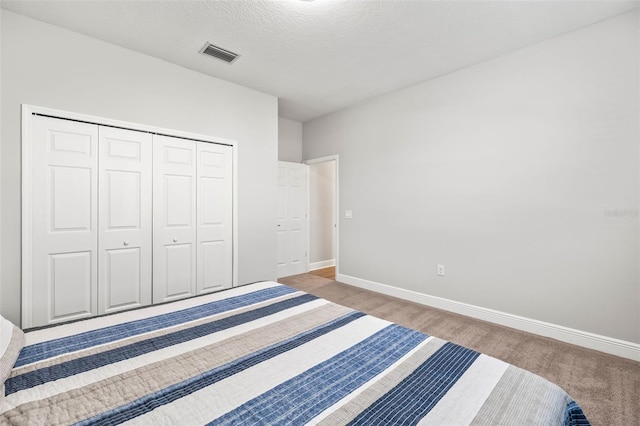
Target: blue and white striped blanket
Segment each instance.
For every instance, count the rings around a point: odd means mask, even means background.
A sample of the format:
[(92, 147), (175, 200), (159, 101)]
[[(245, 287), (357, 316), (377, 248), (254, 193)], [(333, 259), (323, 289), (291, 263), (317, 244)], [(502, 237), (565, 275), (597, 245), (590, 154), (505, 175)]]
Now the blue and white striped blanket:
[(278, 425), (282, 424), (367, 425), (418, 424), (449, 425), (580, 425), (588, 423), (579, 406), (559, 387), (529, 372), (471, 350), (350, 309), (273, 282), (263, 282), (205, 296), (26, 333), (26, 344), (5, 386), (5, 396), (0, 402), (2, 424), (99, 424), (184, 425), (207, 424)]

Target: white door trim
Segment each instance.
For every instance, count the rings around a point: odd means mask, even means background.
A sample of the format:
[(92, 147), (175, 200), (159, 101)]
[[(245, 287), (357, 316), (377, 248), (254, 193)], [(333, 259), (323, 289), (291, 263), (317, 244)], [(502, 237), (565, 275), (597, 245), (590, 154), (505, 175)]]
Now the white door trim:
[[(339, 193), (339, 154), (306, 160), (302, 163), (309, 165), (316, 163), (319, 163), (331, 161), (335, 161), (335, 205), (335, 239), (334, 243), (335, 261), (335, 273), (337, 278), (339, 271), (339, 240), (340, 218), (339, 211), (340, 213), (339, 200), (340, 200)], [(308, 246), (307, 253), (310, 253), (310, 223), (309, 220), (307, 224), (308, 228)], [(308, 183), (307, 200), (309, 204), (310, 196), (310, 182), (308, 177), (307, 185)], [(309, 211), (309, 206), (307, 210)]]
[(32, 119), (34, 114), (95, 124), (105, 126), (110, 126), (162, 135), (232, 146), (233, 164), (233, 232), (233, 286), (238, 285), (238, 175), (237, 167), (238, 161), (238, 149), (237, 142), (233, 140), (137, 123), (129, 122), (79, 113), (32, 105), (22, 104), (21, 124), (22, 184), (21, 194), (22, 198), (21, 208), (22, 230), (22, 240), (21, 261), (22, 281), (21, 285), (22, 299), (21, 305), (22, 309), (21, 320), (31, 317), (31, 308), (25, 301), (30, 300), (32, 292), (32, 277), (26, 259), (30, 259), (33, 248), (31, 244), (32, 231), (31, 227), (32, 209), (30, 198), (32, 191), (32, 183), (30, 176), (32, 171), (31, 156), (31, 136)]
[(22, 105), (22, 130), (21, 134), (22, 140), (21, 150), (22, 160), (21, 176), (22, 180), (21, 195), (21, 232), (22, 234), (21, 249), (21, 327), (25, 329), (25, 324), (29, 325), (32, 317), (32, 304), (25, 301), (32, 300), (32, 285), (33, 281), (30, 267), (32, 255), (32, 219), (33, 215), (32, 210), (31, 195), (33, 186), (31, 177), (32, 171), (31, 163), (32, 139), (31, 133), (33, 113), (30, 107)]

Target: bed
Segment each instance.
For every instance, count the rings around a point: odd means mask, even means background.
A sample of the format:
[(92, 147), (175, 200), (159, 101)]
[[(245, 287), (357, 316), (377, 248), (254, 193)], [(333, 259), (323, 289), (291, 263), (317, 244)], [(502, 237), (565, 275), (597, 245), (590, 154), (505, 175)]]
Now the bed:
[(4, 384), (4, 396), (0, 401), (1, 423), (14, 425), (60, 424), (223, 425), (275, 425), (286, 424), (357, 425), (426, 424), (443, 425), (589, 425), (580, 407), (559, 387), (534, 374), (466, 348), (359, 312), (274, 282), (261, 282), (217, 293), (24, 333), (24, 345)]

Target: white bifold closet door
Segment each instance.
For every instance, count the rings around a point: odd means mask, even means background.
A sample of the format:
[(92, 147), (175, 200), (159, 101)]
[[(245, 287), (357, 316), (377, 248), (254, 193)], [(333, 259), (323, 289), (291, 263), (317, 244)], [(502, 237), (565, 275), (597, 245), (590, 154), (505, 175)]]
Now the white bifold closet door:
[(151, 304), (152, 206), (152, 154), (151, 135), (147, 133), (113, 128), (66, 120), (38, 116), (34, 118), (32, 146), (32, 271), (32, 326), (44, 325)]
[(148, 133), (100, 126), (99, 131), (99, 260), (98, 313), (102, 314), (151, 304), (152, 281), (152, 136)]
[(31, 185), (32, 189), (31, 218), (31, 274), (31, 321), (26, 321), (25, 327), (50, 324), (93, 316), (97, 313), (97, 295), (98, 273), (97, 248), (98, 226), (97, 220), (98, 202), (98, 126), (82, 123), (37, 116), (33, 118), (32, 135), (32, 162)]
[(153, 302), (158, 303), (232, 287), (232, 147), (171, 137), (154, 135), (154, 194), (153, 209), (154, 213), (153, 290)]
[(26, 254), (24, 258), (23, 327), (28, 328), (78, 319), (186, 297), (231, 287), (233, 283), (233, 226), (232, 222), (233, 148), (229, 146), (43, 116), (32, 116), (30, 143), (25, 153), (28, 158), (24, 198), (28, 201), (25, 213)]

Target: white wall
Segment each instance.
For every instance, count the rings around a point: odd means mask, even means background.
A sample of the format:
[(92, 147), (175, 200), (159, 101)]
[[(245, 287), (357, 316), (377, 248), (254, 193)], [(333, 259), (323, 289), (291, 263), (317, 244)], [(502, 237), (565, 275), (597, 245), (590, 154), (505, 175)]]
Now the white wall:
[(0, 285), (1, 301), (0, 312), (18, 324), (20, 315), (20, 175), (20, 104), (25, 103), (236, 140), (238, 144), (239, 283), (276, 278), (276, 237), (275, 233), (277, 157), (278, 143), (277, 98), (179, 67), (172, 64), (8, 12), (2, 11), (2, 148), (0, 183), (2, 198), (2, 251)]
[(335, 161), (326, 161), (328, 162), (313, 163), (309, 165), (309, 200), (310, 209), (309, 213), (310, 227), (310, 263), (318, 263), (336, 260), (334, 251), (335, 243)]
[[(0, 183), (0, 280), (2, 277), (2, 243), (1, 245), (2, 237), (2, 225), (1, 227), (2, 219), (2, 188)], [(2, 57), (1, 53), (2, 39), (2, 21), (3, 11), (0, 6), (0, 94), (2, 94)], [(2, 103), (0, 98), (0, 166), (2, 163)], [(1, 285), (0, 288), (0, 315), (2, 312), (2, 296)], [(0, 174), (1, 176), (1, 169)]]
[[(345, 275), (633, 342), (640, 343), (639, 224), (639, 67), (638, 12), (623, 15), (450, 74), (305, 123), (302, 158), (307, 159), (340, 154), (340, 207), (354, 211), (352, 220), (340, 219), (340, 272)], [(446, 276), (436, 277), (436, 264), (446, 265)]]
[(302, 159), (302, 123), (280, 117), (278, 120), (278, 160), (281, 161), (301, 163)]

